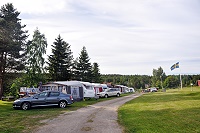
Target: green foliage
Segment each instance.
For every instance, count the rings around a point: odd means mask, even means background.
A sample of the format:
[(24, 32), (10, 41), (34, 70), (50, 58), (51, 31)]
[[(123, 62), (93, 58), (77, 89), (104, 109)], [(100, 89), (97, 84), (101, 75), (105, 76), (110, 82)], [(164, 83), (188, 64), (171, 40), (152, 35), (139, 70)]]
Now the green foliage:
[[(200, 80), (200, 75), (181, 75), (182, 79), (183, 86), (188, 87), (186, 86), (190, 86), (191, 82), (193, 85), (197, 85), (197, 80)], [(180, 75), (177, 76), (180, 77)]]
[(152, 87), (153, 86), (157, 87), (162, 88), (161, 85), (161, 81), (164, 81), (166, 77), (166, 75), (163, 70), (162, 67), (157, 68), (159, 69), (153, 69), (152, 83)]
[(85, 46), (84, 46), (81, 51), (80, 56), (76, 59), (74, 63), (75, 65), (74, 64), (74, 69), (75, 79), (78, 80), (91, 82), (92, 80), (92, 66), (90, 62), (90, 58), (89, 57)]
[(21, 73), (6, 73), (5, 75), (4, 82), (4, 86), (3, 84), (4, 90), (4, 96), (8, 96), (9, 94), (12, 90), (11, 91), (11, 86), (13, 82), (16, 78), (22, 77), (24, 75)]
[[(29, 80), (31, 79), (30, 78), (28, 74), (21, 74), (23, 75), (19, 77), (12, 81), (12, 85), (11, 83), (9, 90), (9, 94), (7, 95), (18, 97), (19, 91), (21, 86), (22, 87), (38, 87), (39, 82), (35, 82), (36, 83), (32, 84), (33, 82)], [(43, 76), (41, 73), (41, 77), (45, 77), (44, 73)], [(35, 77), (38, 79), (40, 78)], [(36, 79), (33, 80), (36, 81)]]
[(10, 92), (9, 95), (12, 96), (18, 97), (20, 87), (24, 86), (23, 85), (23, 82), (21, 78), (16, 78), (13, 82), (10, 88)]
[(98, 63), (93, 63), (92, 70), (92, 82), (96, 83), (100, 83), (101, 82), (100, 75), (100, 71)]
[(113, 74), (109, 74), (107, 75), (101, 75), (101, 80), (102, 78), (103, 82), (112, 82), (113, 84), (117, 84), (124, 85), (130, 87), (132, 87), (136, 89), (144, 88), (148, 87), (151, 83), (151, 76), (145, 75), (121, 75)]
[(166, 88), (177, 88), (178, 87), (180, 83), (180, 79), (176, 76), (168, 76), (164, 82), (165, 89)]
[(9, 72), (13, 72), (20, 71), (24, 69), (25, 57), (26, 51), (26, 47), (27, 31), (25, 31), (22, 29), (26, 26), (25, 25), (21, 25), (21, 19), (18, 18), (20, 13), (17, 11), (11, 3), (9, 3), (4, 5), (3, 5), (0, 10), (0, 34), (1, 32), (0, 39), (0, 97), (2, 96), (3, 90), (3, 85), (5, 73)]
[(27, 55), (27, 59), (28, 69), (34, 73), (43, 73), (44, 71), (44, 70), (43, 66), (45, 62), (44, 60), (45, 60), (43, 56), (44, 56), (45, 53), (46, 55), (47, 41), (44, 34), (41, 34), (38, 28), (36, 28), (35, 32), (34, 30), (33, 38), (29, 45), (28, 46), (27, 51), (28, 51)]
[(0, 35), (6, 38), (2, 43), (1, 41), (1, 49), (0, 51), (3, 58), (1, 58), (0, 62), (2, 63), (4, 70), (9, 71), (20, 70), (24, 69), (24, 55), (26, 51), (26, 43), (25, 41), (27, 37), (26, 33), (28, 32), (26, 31), (21, 30), (25, 27), (25, 25), (21, 25), (20, 19), (18, 17), (20, 13), (16, 10), (12, 4), (8, 3), (1, 7), (0, 12), (0, 14), (1, 22), (4, 22), (2, 23), (0, 23), (4, 34)]
[(36, 86), (39, 82), (43, 82), (45, 81), (45, 77), (43, 77), (44, 69), (44, 65), (45, 61), (44, 57), (43, 57), (46, 52), (47, 44), (47, 42), (44, 34), (41, 34), (37, 27), (36, 30), (34, 32), (32, 41), (30, 41), (28, 46), (27, 49), (27, 66), (26, 68), (28, 76), (26, 77), (25, 77), (27, 81), (27, 85), (25, 86)]
[(52, 55), (48, 56), (48, 60), (47, 64), (48, 64), (47, 70), (49, 71), (50, 75), (50, 79), (54, 81), (61, 81), (70, 80), (72, 77), (73, 58), (72, 53), (70, 47), (70, 45), (63, 40), (60, 35), (59, 35), (57, 39), (56, 38), (53, 46), (52, 44)]

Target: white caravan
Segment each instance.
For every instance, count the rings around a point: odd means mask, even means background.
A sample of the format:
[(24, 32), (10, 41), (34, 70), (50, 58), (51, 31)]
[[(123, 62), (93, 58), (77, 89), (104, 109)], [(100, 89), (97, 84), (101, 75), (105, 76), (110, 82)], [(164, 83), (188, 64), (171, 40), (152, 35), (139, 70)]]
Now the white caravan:
[[(86, 98), (96, 98), (96, 99), (98, 98), (95, 91), (94, 86), (92, 83), (79, 81), (59, 81), (57, 82), (53, 82), (55, 83), (62, 84), (67, 86), (71, 86), (71, 89), (73, 89), (72, 94), (75, 94), (73, 95), (78, 94), (73, 92), (83, 92), (83, 97)], [(78, 89), (82, 88), (83, 88), (83, 91), (77, 91)]]
[(108, 88), (106, 84), (94, 83), (91, 84), (95, 86), (94, 87), (96, 95), (99, 95), (99, 93), (103, 92)]

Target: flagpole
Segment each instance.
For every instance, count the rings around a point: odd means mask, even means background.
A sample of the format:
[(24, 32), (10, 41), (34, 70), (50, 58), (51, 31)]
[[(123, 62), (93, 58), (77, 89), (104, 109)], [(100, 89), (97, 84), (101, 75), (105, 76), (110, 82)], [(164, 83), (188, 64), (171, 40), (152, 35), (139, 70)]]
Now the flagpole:
[(182, 89), (182, 83), (181, 70), (179, 66), (180, 72), (180, 81), (181, 91)]
[(182, 84), (181, 71), (180, 67), (179, 66), (179, 62), (176, 63), (171, 66), (171, 71), (177, 68), (179, 68), (180, 70), (180, 85), (182, 91)]

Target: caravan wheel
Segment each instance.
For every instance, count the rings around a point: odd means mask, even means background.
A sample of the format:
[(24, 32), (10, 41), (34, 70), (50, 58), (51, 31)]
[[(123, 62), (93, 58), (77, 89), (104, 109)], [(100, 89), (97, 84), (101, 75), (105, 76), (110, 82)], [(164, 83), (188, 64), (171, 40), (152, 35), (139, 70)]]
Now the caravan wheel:
[(108, 94), (107, 95), (106, 93), (105, 98), (108, 98)]

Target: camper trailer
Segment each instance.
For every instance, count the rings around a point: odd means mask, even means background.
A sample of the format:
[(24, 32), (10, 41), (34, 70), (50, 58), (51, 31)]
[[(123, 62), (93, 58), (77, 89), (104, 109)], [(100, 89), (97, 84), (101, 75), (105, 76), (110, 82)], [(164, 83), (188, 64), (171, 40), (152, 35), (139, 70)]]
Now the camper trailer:
[(39, 89), (37, 88), (30, 88), (24, 87), (20, 87), (19, 95), (20, 97), (29, 96), (33, 95), (39, 92)]
[(96, 98), (96, 99), (98, 98), (95, 92), (94, 85), (91, 84), (93, 83), (78, 81), (55, 81), (57, 82), (53, 82), (42, 85), (42, 89), (45, 90), (56, 90), (60, 91), (64, 93), (71, 94), (76, 101), (83, 100), (85, 98)]
[(107, 85), (105, 84), (96, 83), (92, 83), (94, 86), (95, 91), (96, 95), (99, 95), (99, 93), (103, 92), (107, 89), (108, 89)]
[(127, 86), (121, 85), (115, 85), (115, 88), (120, 88), (121, 93), (128, 93), (129, 92), (129, 88)]
[(93, 98), (97, 99), (100, 97), (98, 97), (96, 92), (95, 89), (95, 85), (91, 83), (87, 82), (81, 82), (83, 81), (79, 82), (83, 84), (84, 96), (84, 98)]

